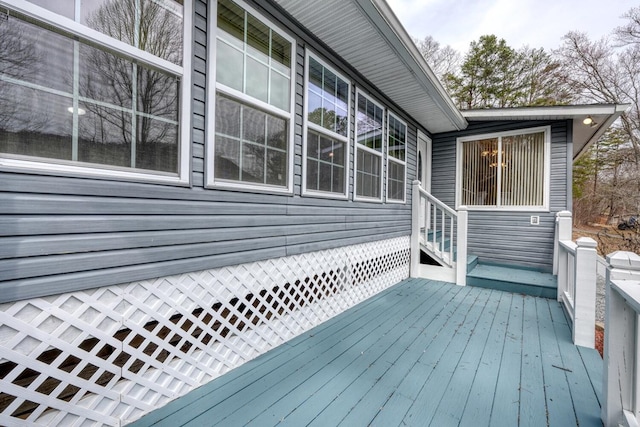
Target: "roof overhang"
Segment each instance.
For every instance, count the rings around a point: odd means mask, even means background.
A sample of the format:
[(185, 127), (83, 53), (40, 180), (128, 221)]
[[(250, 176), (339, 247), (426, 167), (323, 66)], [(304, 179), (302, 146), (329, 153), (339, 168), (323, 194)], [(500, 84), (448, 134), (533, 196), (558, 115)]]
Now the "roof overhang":
[(466, 128), (467, 122), (455, 105), (420, 53), (408, 34), (385, 0), (327, 0), (312, 2), (305, 0), (274, 0), (285, 12), (319, 39), (331, 50), (341, 57), (366, 79), (431, 133), (454, 131)]
[[(619, 117), (629, 108), (631, 104), (595, 104), (590, 105), (549, 106), (545, 107), (527, 107), (495, 109), (462, 110), (463, 116), (470, 122), (479, 121), (516, 120), (521, 121), (534, 120), (538, 121), (545, 120), (573, 120), (573, 161), (585, 153), (591, 144), (595, 142), (613, 123)], [(589, 126), (583, 122), (589, 115), (593, 121)]]

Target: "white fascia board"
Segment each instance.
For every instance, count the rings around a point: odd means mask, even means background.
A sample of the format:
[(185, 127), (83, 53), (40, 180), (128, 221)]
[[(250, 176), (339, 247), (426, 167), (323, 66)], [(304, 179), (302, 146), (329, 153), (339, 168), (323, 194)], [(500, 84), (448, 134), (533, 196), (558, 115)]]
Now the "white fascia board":
[[(421, 85), (450, 121), (457, 131), (464, 129), (469, 125), (425, 60), (420, 53), (409, 35), (385, 0), (355, 0), (355, 2), (365, 14), (380, 33), (389, 43), (399, 57), (414, 75), (417, 81)], [(392, 32), (394, 37), (390, 37), (390, 31)]]
[(489, 109), (465, 110), (461, 111), (462, 115), (467, 119), (476, 120), (494, 120), (498, 119), (507, 120), (516, 120), (537, 119), (544, 117), (572, 118), (576, 116), (591, 115), (605, 115), (620, 114), (629, 108), (631, 104), (595, 104), (593, 105), (575, 105), (559, 106), (537, 107), (517, 107), (511, 108)]

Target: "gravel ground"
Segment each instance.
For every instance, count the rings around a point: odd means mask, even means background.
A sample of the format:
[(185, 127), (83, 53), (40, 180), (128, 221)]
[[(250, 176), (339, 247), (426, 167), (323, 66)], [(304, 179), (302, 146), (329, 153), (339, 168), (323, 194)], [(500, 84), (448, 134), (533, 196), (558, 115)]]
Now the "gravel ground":
[(596, 294), (596, 322), (604, 325), (605, 305), (605, 277), (598, 275)]

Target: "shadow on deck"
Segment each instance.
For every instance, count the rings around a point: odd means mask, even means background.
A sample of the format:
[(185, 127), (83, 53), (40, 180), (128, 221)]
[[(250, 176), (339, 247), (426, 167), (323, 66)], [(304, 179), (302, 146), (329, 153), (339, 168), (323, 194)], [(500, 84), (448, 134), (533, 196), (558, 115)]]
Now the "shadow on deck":
[(396, 426), (400, 425), (431, 426), (600, 426), (600, 399), (602, 361), (596, 351), (574, 346), (571, 342), (571, 332), (557, 301), (480, 288), (464, 287), (421, 279), (408, 279), (334, 318), (131, 424), (135, 426), (241, 426), (306, 425), (329, 426)]

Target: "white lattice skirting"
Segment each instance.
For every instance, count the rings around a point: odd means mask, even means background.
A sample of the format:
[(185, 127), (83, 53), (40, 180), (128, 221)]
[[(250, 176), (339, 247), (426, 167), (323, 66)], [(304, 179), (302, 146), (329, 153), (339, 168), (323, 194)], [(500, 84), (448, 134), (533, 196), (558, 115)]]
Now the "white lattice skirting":
[(409, 237), (403, 237), (376, 242), (251, 263), (0, 305), (0, 425), (51, 425), (70, 426), (103, 425), (117, 426), (126, 424), (315, 326), (407, 277), (409, 273)]

